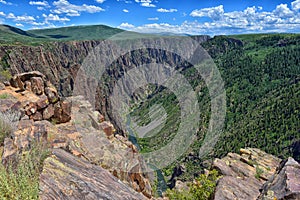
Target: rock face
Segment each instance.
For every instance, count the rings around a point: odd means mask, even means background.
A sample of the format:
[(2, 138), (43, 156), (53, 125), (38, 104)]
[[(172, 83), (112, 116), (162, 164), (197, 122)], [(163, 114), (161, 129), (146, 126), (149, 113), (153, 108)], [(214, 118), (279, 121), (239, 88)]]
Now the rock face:
[[(32, 145), (37, 143), (46, 145), (44, 147), (50, 146), (55, 157), (48, 158), (45, 162), (45, 167), (41, 179), (41, 199), (81, 199), (87, 197), (89, 199), (143, 199), (152, 197), (152, 191), (150, 183), (144, 170), (146, 167), (141, 157), (132, 143), (122, 136), (115, 136), (115, 129), (112, 123), (108, 121), (97, 111), (93, 109), (90, 103), (81, 96), (75, 97), (69, 97), (63, 100), (59, 97), (57, 92), (41, 73), (37, 72), (32, 72), (15, 75), (11, 80), (9, 85), (0, 90), (0, 94), (7, 93), (9, 99), (0, 99), (0, 111), (3, 113), (13, 111), (17, 113), (16, 124), (13, 131), (4, 141), (4, 145), (2, 157), (2, 164), (6, 164), (16, 159), (18, 154), (31, 148)], [(63, 170), (66, 174), (66, 176), (59, 177)], [(34, 81), (28, 81), (34, 79)]]
[(277, 171), (275, 175), (274, 175), (264, 184), (263, 188), (262, 193), (260, 196), (259, 200), (271, 200), (275, 199), (280, 200), (299, 200), (300, 198), (300, 164), (297, 162), (292, 158), (288, 158), (287, 160), (283, 162)]
[(249, 148), (247, 149), (241, 149), (241, 155), (233, 153), (230, 153), (225, 157), (221, 159), (215, 159), (213, 166), (224, 176), (218, 181), (214, 197), (215, 200), (255, 200), (259, 197), (261, 188), (266, 181), (273, 176), (276, 171), (276, 167), (280, 164), (280, 159), (277, 158), (258, 149)]
[(54, 149), (52, 156), (47, 158), (44, 163), (44, 167), (40, 179), (40, 200), (63, 199), (67, 200), (70, 199), (92, 199), (99, 200), (97, 199), (116, 200), (137, 200), (146, 199), (146, 197), (130, 188), (120, 181), (106, 170), (98, 166), (90, 164), (85, 160), (74, 156), (61, 149)]
[(45, 75), (37, 71), (33, 71), (15, 75), (11, 78), (10, 83), (11, 87), (7, 86), (5, 90), (0, 91), (0, 93), (9, 93), (21, 102), (22, 107), (25, 115), (26, 115), (31, 119), (35, 121), (48, 120), (52, 120), (58, 123), (63, 123), (68, 122), (71, 118), (71, 106), (70, 102), (63, 100), (59, 97), (58, 93), (54, 86), (47, 80)]
[(4, 144), (4, 152), (2, 156), (2, 163), (5, 164), (11, 159), (14, 159), (15, 155), (20, 151), (28, 149), (33, 143), (46, 144), (48, 135), (51, 131), (49, 130), (53, 129), (53, 125), (50, 122), (46, 121), (38, 121), (34, 122), (33, 120), (21, 120), (18, 124), (15, 131), (12, 133), (11, 138), (6, 138)]
[(102, 118), (98, 112), (93, 111), (90, 103), (81, 96), (67, 98), (72, 102), (72, 119), (71, 123), (58, 125), (59, 130), (60, 133), (65, 132), (77, 132), (78, 134), (75, 139), (68, 142), (66, 148), (75, 155), (83, 157), (90, 162), (103, 167), (111, 172), (116, 177), (139, 192), (143, 193), (145, 196), (150, 198), (152, 195), (152, 189), (146, 173), (144, 173), (146, 166), (134, 145), (124, 137), (119, 135), (114, 135), (114, 128), (112, 124), (106, 121), (101, 122)]
[[(38, 46), (10, 46), (0, 47), (0, 59), (5, 57), (13, 75), (31, 71), (39, 71), (47, 76), (47, 77), (51, 82), (57, 88), (59, 93), (64, 97), (70, 96), (74, 88), (74, 84), (77, 74), (81, 74), (79, 70), (84, 60), (93, 49), (101, 43), (101, 41), (76, 41), (71, 42), (54, 42), (50, 44), (45, 44)], [(108, 83), (100, 83), (97, 88), (96, 105), (96, 109), (112, 123), (119, 133), (124, 132), (125, 128), (116, 122), (119, 120), (114, 120), (112, 112), (112, 106), (107, 98), (112, 92), (116, 82), (125, 72), (136, 67), (146, 64), (150, 62), (155, 63), (160, 63), (169, 65), (175, 68), (179, 68), (186, 65), (181, 57), (168, 51), (164, 52), (159, 49), (150, 48), (145, 51), (141, 49), (127, 54), (116, 59), (106, 71), (104, 72), (103, 77), (109, 77)], [(109, 45), (102, 51), (100, 58), (105, 62), (106, 58), (111, 57), (111, 53), (114, 47)], [(208, 40), (210, 36), (196, 36), (192, 38), (201, 43)], [(32, 88), (31, 81), (25, 84), (21, 83), (19, 87)], [(90, 91), (89, 87), (83, 86), (83, 90), (89, 95)], [(157, 42), (163, 44), (168, 42), (163, 39)], [(192, 47), (188, 44), (183, 48), (188, 49)]]

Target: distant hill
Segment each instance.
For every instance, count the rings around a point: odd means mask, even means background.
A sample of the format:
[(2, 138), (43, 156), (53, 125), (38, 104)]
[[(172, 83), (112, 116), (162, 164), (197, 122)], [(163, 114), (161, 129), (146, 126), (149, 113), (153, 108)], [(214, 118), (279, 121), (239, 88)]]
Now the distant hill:
[(58, 28), (44, 29), (40, 29), (30, 30), (27, 32), (41, 37), (43, 37), (48, 39), (61, 40), (94, 40), (105, 39), (112, 36), (113, 35), (123, 32), (124, 30), (103, 25), (93, 25), (89, 26), (74, 26)]
[(34, 39), (36, 39), (36, 36), (29, 33), (18, 28), (7, 25), (0, 25), (0, 44), (9, 44), (19, 42), (26, 43), (31, 41)]
[(44, 42), (55, 41), (65, 41), (88, 40), (101, 40), (106, 39), (115, 35), (119, 33), (124, 33), (124, 38), (130, 38), (143, 37), (150, 36), (147, 34), (142, 34), (134, 32), (130, 32), (128, 31), (124, 32), (124, 30), (103, 25), (74, 26), (57, 28), (43, 29), (38, 29), (25, 31), (8, 25), (0, 25), (0, 44), (39, 44)]

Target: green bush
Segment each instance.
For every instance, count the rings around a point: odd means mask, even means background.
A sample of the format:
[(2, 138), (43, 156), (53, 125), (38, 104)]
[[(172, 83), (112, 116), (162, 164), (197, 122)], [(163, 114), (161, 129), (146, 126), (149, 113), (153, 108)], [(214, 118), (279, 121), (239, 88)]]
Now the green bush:
[(0, 164), (0, 199), (5, 200), (29, 200), (38, 199), (39, 187), (39, 178), (40, 172), (42, 168), (42, 163), (48, 154), (48, 152), (44, 150), (41, 146), (36, 145), (30, 150), (25, 152), (16, 159), (18, 163), (11, 162), (6, 166)]
[(208, 175), (202, 174), (190, 185), (189, 190), (185, 191), (170, 190), (170, 189), (166, 191), (167, 198), (168, 196), (170, 200), (205, 200), (210, 199), (212, 194), (213, 194), (216, 187), (216, 183), (219, 178), (218, 173), (216, 170), (211, 170)]
[(7, 99), (11, 96), (9, 94), (5, 93), (1, 94), (0, 95), (0, 99)]

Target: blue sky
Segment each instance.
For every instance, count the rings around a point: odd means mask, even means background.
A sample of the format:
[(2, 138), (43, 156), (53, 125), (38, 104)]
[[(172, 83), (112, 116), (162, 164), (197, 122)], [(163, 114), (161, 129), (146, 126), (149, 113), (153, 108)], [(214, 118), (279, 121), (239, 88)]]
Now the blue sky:
[(0, 23), (15, 26), (25, 30), (31, 29), (57, 27), (77, 25), (103, 24), (128, 30), (151, 33), (156, 32), (170, 32), (180, 34), (184, 33), (191, 34), (208, 34), (212, 35), (227, 34), (249, 33), (270, 32), (300, 32), (300, 0), (289, 1), (281, 0), (210, 0), (123, 0), (87, 0), (83, 1), (73, 0), (37, 1), (24, 1), (0, 0)]

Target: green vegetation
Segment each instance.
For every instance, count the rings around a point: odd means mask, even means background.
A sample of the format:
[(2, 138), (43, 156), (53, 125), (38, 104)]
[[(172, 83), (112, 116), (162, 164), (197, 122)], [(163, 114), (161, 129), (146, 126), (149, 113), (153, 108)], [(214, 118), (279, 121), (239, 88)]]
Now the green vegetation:
[[(199, 130), (193, 144), (188, 152), (164, 170), (166, 177), (174, 166), (183, 163), (186, 167), (186, 173), (181, 176), (181, 180), (191, 180), (195, 177), (195, 173), (203, 168), (202, 161), (216, 157), (223, 157), (229, 152), (238, 152), (240, 148), (249, 147), (259, 148), (271, 154), (284, 158), (292, 155), (291, 145), (295, 142), (300, 140), (300, 119), (300, 34), (258, 34), (254, 35), (217, 36), (202, 44), (214, 60), (224, 80), (227, 99), (227, 110), (224, 131), (214, 148), (213, 152), (205, 157), (200, 159), (196, 156), (189, 158), (189, 152), (197, 153), (202, 143), (203, 137), (207, 129), (210, 116), (210, 100), (209, 93), (201, 77), (192, 66), (186, 66), (180, 71), (198, 93), (199, 108), (201, 113)], [(148, 114), (149, 108), (155, 104), (161, 104), (168, 114), (166, 123), (159, 133), (152, 137), (137, 140), (143, 152), (148, 152), (162, 147), (173, 138), (180, 123), (180, 109), (177, 98), (166, 88), (155, 88), (145, 101), (139, 103), (131, 114), (140, 120), (138, 125), (144, 125), (150, 122)]]
[(263, 169), (262, 169), (258, 166), (256, 167), (256, 171), (255, 178), (258, 179), (259, 179), (264, 172)]
[(7, 99), (11, 96), (9, 94), (5, 93), (1, 94), (0, 95), (0, 99)]
[(189, 185), (189, 190), (185, 191), (180, 191), (167, 189), (166, 194), (170, 199), (171, 200), (206, 200), (211, 198), (211, 196), (214, 192), (216, 185), (217, 180), (220, 178), (217, 171), (215, 170), (211, 170), (208, 175), (204, 174), (202, 174), (197, 178), (195, 179), (193, 183)]
[(48, 152), (44, 150), (41, 146), (36, 145), (28, 151), (23, 152), (23, 154), (18, 157), (15, 162), (9, 162), (7, 166), (0, 164), (0, 199), (6, 200), (17, 199), (15, 200), (22, 199), (26, 199), (31, 200), (38, 199), (39, 187), (39, 176), (42, 169), (42, 164), (44, 160), (48, 155)]
[(0, 45), (40, 45), (46, 43), (58, 41), (70, 41), (103, 40), (109, 38), (119, 33), (123, 33), (122, 38), (127, 39), (143, 37), (149, 36), (150, 35), (131, 32), (124, 32), (124, 30), (103, 25), (78, 26), (64, 27), (59, 28), (43, 29), (38, 29), (34, 30), (24, 31), (20, 29), (6, 25), (0, 25)]

